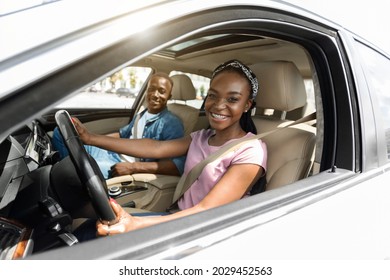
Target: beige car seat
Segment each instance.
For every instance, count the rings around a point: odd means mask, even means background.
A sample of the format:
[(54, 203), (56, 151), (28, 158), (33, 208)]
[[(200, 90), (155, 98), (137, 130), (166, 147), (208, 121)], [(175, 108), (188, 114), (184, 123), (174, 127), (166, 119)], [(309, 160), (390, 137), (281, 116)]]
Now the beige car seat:
[[(256, 114), (253, 119), (259, 133), (267, 131), (273, 130), (279, 127), (283, 127), (293, 121), (282, 118), (286, 113), (305, 106), (307, 97), (303, 79), (298, 69), (292, 62), (281, 61), (258, 64), (251, 66), (259, 81), (259, 93), (256, 99)], [(268, 154), (267, 169), (267, 190), (274, 189), (284, 185), (292, 183), (303, 178), (307, 177), (312, 166), (313, 162), (316, 139), (315, 128), (307, 124), (299, 124), (299, 125), (278, 130), (264, 137), (263, 139), (267, 145)], [(265, 115), (264, 112), (270, 109), (275, 111), (279, 117)]]
[(193, 130), (198, 119), (199, 114), (199, 110), (193, 107), (186, 104), (187, 101), (196, 99), (196, 91), (193, 84), (191, 80), (187, 75), (183, 74), (178, 74), (171, 77), (174, 83), (172, 90), (172, 95), (171, 102), (174, 102), (168, 104), (168, 109), (182, 120), (184, 128), (184, 132), (185, 136), (190, 134)]

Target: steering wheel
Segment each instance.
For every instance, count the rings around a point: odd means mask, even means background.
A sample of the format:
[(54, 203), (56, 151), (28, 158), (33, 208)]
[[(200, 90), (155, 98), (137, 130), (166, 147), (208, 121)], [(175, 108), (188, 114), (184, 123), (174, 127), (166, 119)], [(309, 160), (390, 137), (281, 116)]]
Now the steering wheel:
[(116, 222), (116, 216), (110, 205), (106, 183), (100, 170), (95, 163), (94, 165), (88, 153), (87, 153), (69, 114), (66, 110), (61, 110), (55, 113), (55, 119), (59, 129), (63, 137), (65, 145), (69, 151), (69, 155), (75, 167), (77, 173), (84, 187), (86, 187), (94, 209), (99, 219), (104, 223), (113, 224)]

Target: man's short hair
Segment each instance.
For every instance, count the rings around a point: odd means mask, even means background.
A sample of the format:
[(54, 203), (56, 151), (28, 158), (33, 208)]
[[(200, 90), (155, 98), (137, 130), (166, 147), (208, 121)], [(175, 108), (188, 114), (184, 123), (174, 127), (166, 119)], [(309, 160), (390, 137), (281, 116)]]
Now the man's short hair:
[(170, 82), (171, 86), (172, 89), (173, 87), (174, 82), (173, 81), (169, 75), (163, 72), (156, 72), (158, 73), (154, 73), (151, 77), (151, 78), (156, 77), (160, 77), (164, 78)]

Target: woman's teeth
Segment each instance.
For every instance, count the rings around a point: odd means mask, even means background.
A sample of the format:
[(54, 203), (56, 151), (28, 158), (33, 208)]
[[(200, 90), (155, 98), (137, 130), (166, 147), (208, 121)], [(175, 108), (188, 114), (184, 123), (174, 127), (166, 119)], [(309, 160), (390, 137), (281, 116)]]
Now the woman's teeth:
[(213, 113), (211, 113), (211, 115), (213, 118), (220, 119), (226, 119), (227, 117), (226, 116)]

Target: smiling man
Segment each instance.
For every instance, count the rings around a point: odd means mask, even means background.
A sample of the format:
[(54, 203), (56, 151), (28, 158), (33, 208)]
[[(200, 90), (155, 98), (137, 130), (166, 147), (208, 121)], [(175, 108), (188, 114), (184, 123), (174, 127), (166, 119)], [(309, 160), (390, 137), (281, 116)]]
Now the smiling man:
[[(111, 137), (132, 139), (147, 138), (158, 140), (166, 140), (180, 138), (184, 136), (184, 129), (181, 120), (167, 109), (167, 103), (170, 98), (173, 85), (172, 79), (166, 73), (154, 73), (148, 83), (146, 99), (147, 103), (147, 108), (135, 116), (135, 118), (126, 126), (122, 128), (116, 133), (110, 134)], [(117, 176), (134, 174), (135, 173), (149, 173), (171, 175), (175, 175), (179, 176), (183, 173), (185, 158), (184, 156), (180, 157), (160, 160), (154, 159), (136, 158), (91, 146), (86, 145), (85, 147), (88, 153), (95, 159), (105, 178), (109, 178)], [(53, 145), (55, 149), (59, 151), (62, 158), (69, 155), (58, 129), (55, 128), (53, 138)]]

